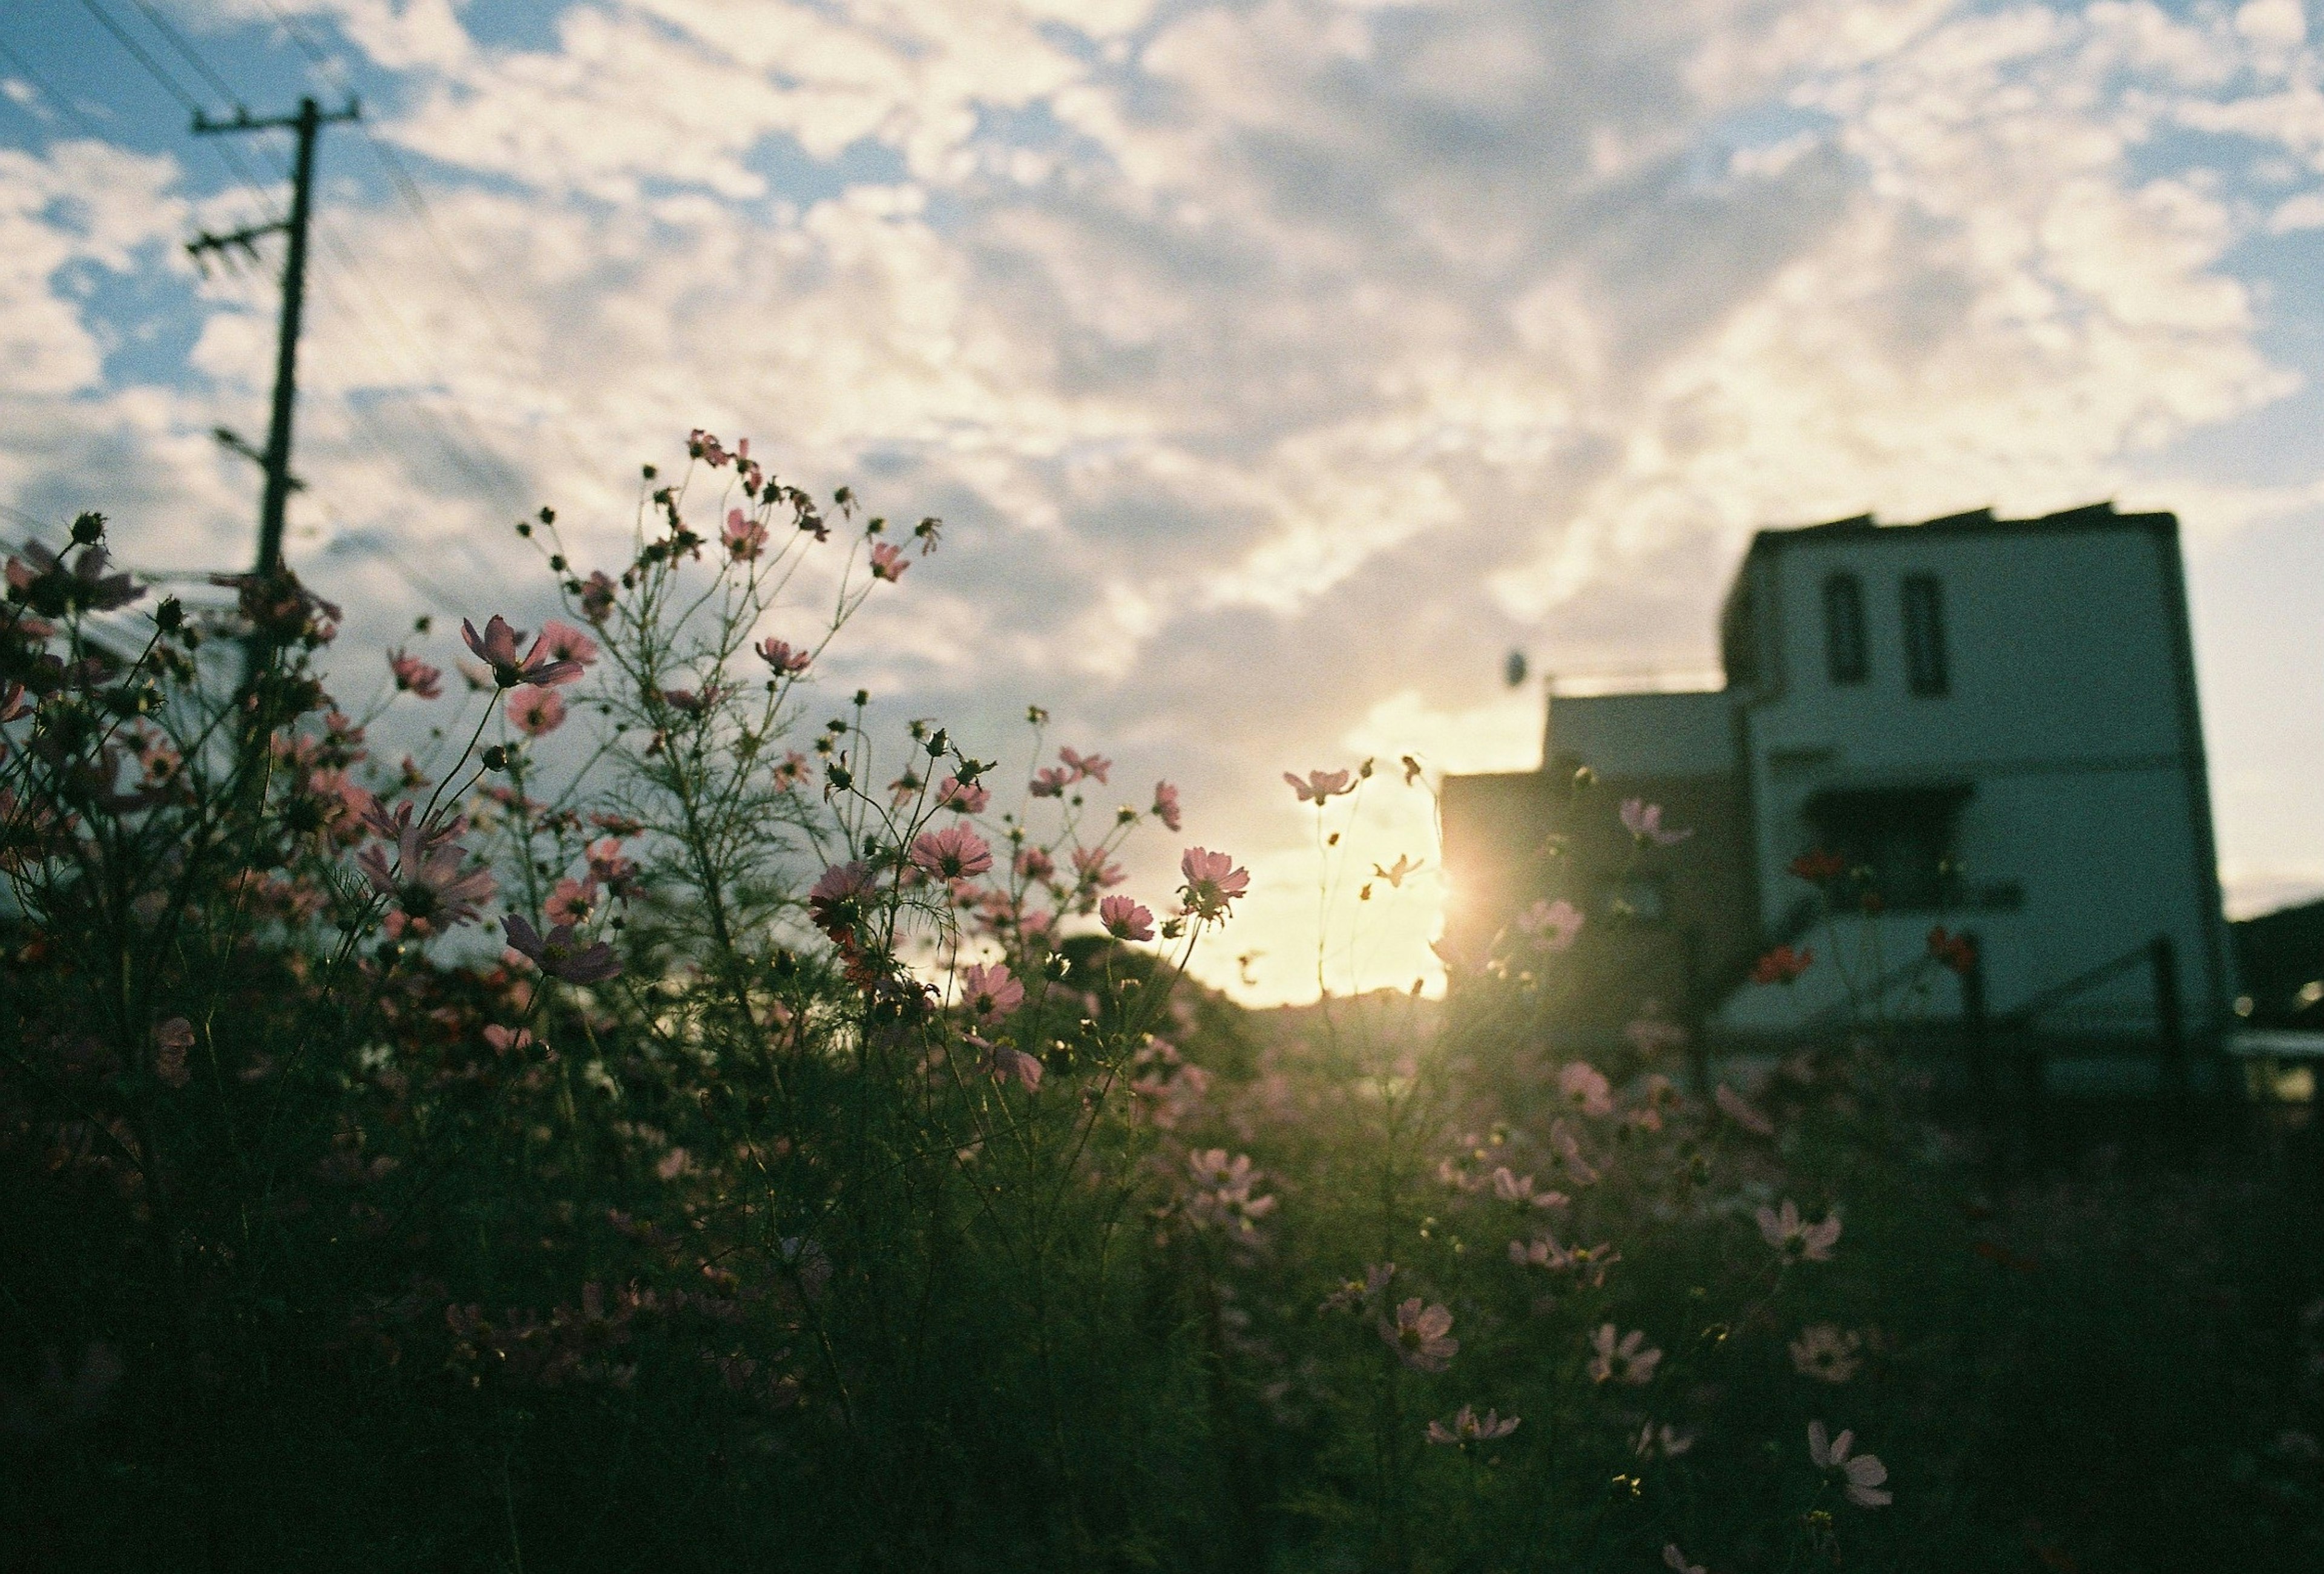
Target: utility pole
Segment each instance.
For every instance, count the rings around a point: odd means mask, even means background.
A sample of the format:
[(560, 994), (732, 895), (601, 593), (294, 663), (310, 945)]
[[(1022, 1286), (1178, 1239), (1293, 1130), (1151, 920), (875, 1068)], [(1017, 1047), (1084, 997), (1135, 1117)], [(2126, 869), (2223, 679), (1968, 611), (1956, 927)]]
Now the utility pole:
[(276, 371), (268, 440), (263, 452), (254, 453), (230, 431), (219, 430), (221, 443), (260, 462), (265, 472), (256, 572), (263, 577), (280, 569), (287, 498), (298, 486), (290, 467), (296, 383), (296, 355), (303, 301), (316, 142), (322, 125), (358, 119), (360, 105), (351, 97), (344, 110), (325, 114), (312, 97), (303, 97), (296, 115), (255, 118), (240, 106), (232, 120), (214, 121), (198, 111), (191, 130), (198, 135), (287, 129), (297, 133), (291, 209), (286, 220), (247, 227), (221, 236), (206, 232), (186, 246), (198, 262), (235, 247), (254, 259), (256, 238), (278, 231), (288, 236), (288, 252), (283, 272)]

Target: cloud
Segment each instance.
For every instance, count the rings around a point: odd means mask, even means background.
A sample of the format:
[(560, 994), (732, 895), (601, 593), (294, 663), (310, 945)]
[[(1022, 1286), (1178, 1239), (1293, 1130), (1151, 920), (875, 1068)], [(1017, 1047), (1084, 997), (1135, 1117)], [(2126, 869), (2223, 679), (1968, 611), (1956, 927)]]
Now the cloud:
[[(1355, 5), (1327, 0), (568, 5), (503, 42), (447, 0), (333, 0), (300, 13), (383, 107), (380, 133), (420, 161), (429, 221), (359, 186), (326, 201), (343, 253), (321, 250), (300, 435), (306, 561), (361, 577), (376, 631), (410, 615), (413, 578), (514, 607), (540, 594), (504, 521), (552, 501), (584, 553), (608, 561), (628, 539), (636, 470), (697, 423), (738, 437), (818, 492), (851, 480), (881, 512), (952, 520), (947, 548), (864, 613), (862, 655), (833, 658), (833, 684), (872, 683), (899, 711), (995, 729), (1036, 699), (1137, 776), (1182, 778), (1201, 834), (1305, 896), (1252, 901), (1250, 945), (1313, 961), (1304, 827), (1278, 801), (1277, 771), (1423, 750), (1524, 764), (1539, 717), (1493, 686), (1512, 645), (1558, 669), (1703, 666), (1723, 575), (1750, 529), (1873, 509), (1894, 519), (1984, 504), (2031, 511), (2171, 483), (2177, 446), (2286, 397), (2302, 372), (2269, 345), (2269, 301), (2243, 263), (2247, 242), (2315, 227), (2319, 183), (2255, 196), (2261, 161), (2324, 171), (2324, 98), (2296, 5), (2175, 17), (2149, 4), (1789, 3)], [(0, 156), (5, 337), (27, 369), (0, 436), (0, 485), (60, 496), (54, 434), (97, 417), (185, 492), (199, 539), (231, 542), (247, 480), (204, 446), (212, 410), (263, 400), (271, 317), (222, 282), (187, 306), (194, 346), (182, 382), (134, 386), (105, 370), (103, 308), (71, 292), (75, 266), (161, 276), (188, 201), (170, 161), (58, 144)], [(2306, 485), (2213, 481), (2184, 493), (2254, 518), (2316, 506)], [(1399, 974), (1425, 953), (1419, 904), (1370, 955)], [(1427, 824), (1381, 820), (1381, 851), (1419, 851)], [(1132, 870), (1157, 895), (1176, 851), (1155, 847)], [(212, 17), (216, 40), (264, 16), (236, 0)], [(114, 193), (81, 220), (58, 204), (80, 189)]]

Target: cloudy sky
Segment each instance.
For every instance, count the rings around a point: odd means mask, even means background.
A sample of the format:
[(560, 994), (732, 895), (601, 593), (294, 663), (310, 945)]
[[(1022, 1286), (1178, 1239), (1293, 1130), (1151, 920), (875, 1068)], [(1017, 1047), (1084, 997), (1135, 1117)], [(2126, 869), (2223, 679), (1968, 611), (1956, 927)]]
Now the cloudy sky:
[[(2297, 0), (2192, 5), (1751, 0), (14, 0), (0, 9), (0, 492), (11, 537), (104, 507), (141, 566), (236, 566), (251, 553), (255, 476), (208, 436), (219, 423), (263, 437), (275, 308), (269, 268), (198, 274), (180, 243), (279, 211), (284, 139), (189, 137), (187, 104), (280, 112), (303, 93), (362, 96), (364, 126), (328, 133), (300, 410), (291, 559), (355, 610), (348, 647), (374, 652), (418, 613), (547, 610), (506, 522), (545, 501), (611, 557), (627, 530), (635, 469), (707, 426), (818, 490), (852, 481), (880, 512), (946, 517), (948, 545), (866, 618), (834, 684), (870, 683), (891, 716), (939, 715), (992, 755), (1029, 702), (1054, 712), (1056, 741), (1104, 749), (1133, 796), (1158, 775), (1185, 785), (1191, 836), (1244, 856), (1261, 888), (1212, 971), (1249, 949), (1254, 999), (1313, 990), (1313, 833), (1278, 774), (1416, 750), (1439, 768), (1521, 769), (1538, 759), (1540, 689), (1503, 686), (1507, 651), (1579, 684), (1711, 668), (1716, 601), (1752, 529), (1864, 512), (2036, 511), (2107, 497), (2183, 518), (2225, 879), (2239, 912), (2324, 888), (2324, 466), (2314, 435), (2324, 409), (2324, 47)], [(1434, 889), (1367, 913), (1362, 982), (1420, 971)], [(1425, 796), (1370, 793), (1355, 851), (1427, 852)], [(1151, 897), (1175, 847), (1133, 864)]]

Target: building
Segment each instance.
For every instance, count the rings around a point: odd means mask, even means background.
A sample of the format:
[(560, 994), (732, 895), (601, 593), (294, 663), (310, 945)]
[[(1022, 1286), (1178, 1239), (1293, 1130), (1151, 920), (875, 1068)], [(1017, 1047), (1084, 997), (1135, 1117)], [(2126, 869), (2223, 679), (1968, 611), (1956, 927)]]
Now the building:
[[(2236, 972), (2222, 911), (2175, 517), (2097, 505), (2031, 520), (1997, 520), (1987, 510), (1899, 528), (1864, 518), (1757, 534), (1737, 573), (1721, 613), (1722, 688), (1550, 699), (1542, 770), (1449, 780), (1443, 801), (1449, 950), (1477, 947), (1531, 901), (1563, 896), (1590, 915), (1554, 1017), (1564, 1032), (1585, 1040), (1657, 1008), (1730, 1044), (1788, 1041), (1852, 1012), (1943, 1027), (1965, 1015), (2078, 1041), (2209, 1041), (2232, 1021)], [(1636, 845), (1615, 812), (1630, 796), (1664, 805), (1665, 823), (1694, 833), (1670, 847)], [(1969, 988), (1931, 957), (1931, 930), (1974, 936), (1978, 976)], [(1753, 984), (1754, 962), (1779, 943), (1816, 953), (1794, 983)], [(1820, 888), (1792, 872), (1797, 859), (1834, 853), (1849, 872)]]

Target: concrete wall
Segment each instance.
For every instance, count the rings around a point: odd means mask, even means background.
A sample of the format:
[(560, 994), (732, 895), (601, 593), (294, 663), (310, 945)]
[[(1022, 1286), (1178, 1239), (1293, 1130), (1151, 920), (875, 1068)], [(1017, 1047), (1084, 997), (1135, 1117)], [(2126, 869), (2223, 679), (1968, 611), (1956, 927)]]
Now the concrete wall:
[[(1747, 703), (1748, 769), (1762, 871), (1779, 871), (1817, 839), (1803, 808), (1818, 789), (1963, 782), (1973, 787), (1958, 824), (1965, 910), (1883, 916), (1861, 939), (1893, 966), (1918, 953), (1932, 922), (1983, 938), (1991, 1006), (1997, 1013), (2163, 933), (2174, 938), (2190, 1028), (2222, 1022), (2233, 992), (2218, 910), (2199, 724), (2195, 722), (2174, 533), (2162, 516), (2069, 528), (1814, 529), (1764, 538), (1753, 556), (1762, 680)], [(1905, 574), (1933, 574), (1942, 585), (1950, 692), (1925, 696), (1907, 691), (1899, 587)], [(1851, 571), (1863, 584), (1870, 671), (1862, 685), (1835, 686), (1827, 673), (1822, 592), (1827, 575)], [(1745, 991), (1722, 1018), (1736, 1027), (1767, 1028), (1830, 1003), (1839, 979), (1809, 977), (1793, 990)], [(2151, 985), (2139, 972), (2066, 1013), (2081, 1025), (2152, 1031)], [(1773, 927), (1809, 889), (1779, 875), (1762, 880), (1762, 917)], [(1935, 1017), (1958, 1013), (1958, 991), (1943, 986), (1920, 1005)], [(2022, 903), (1978, 905), (2014, 888)], [(1825, 942), (1845, 953), (1858, 940)]]

